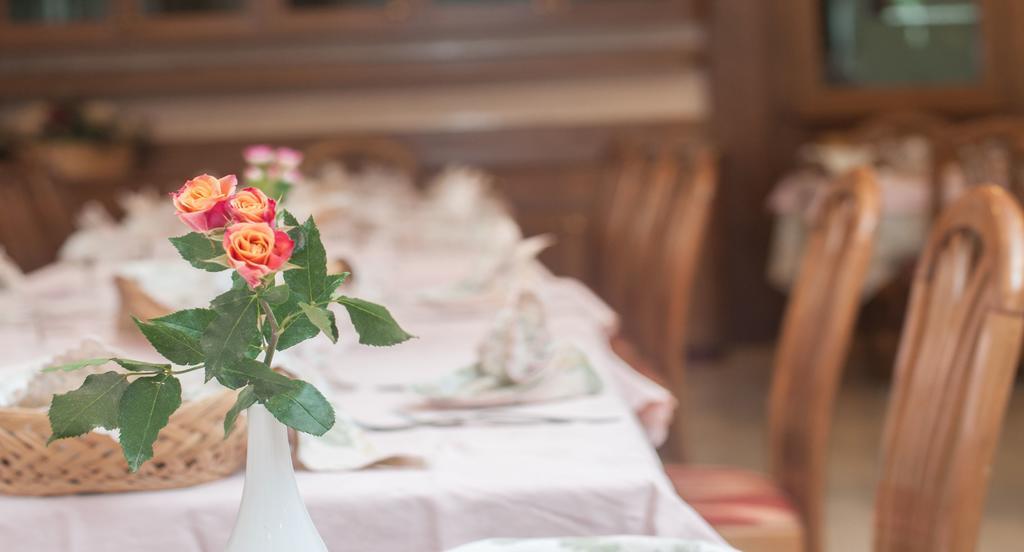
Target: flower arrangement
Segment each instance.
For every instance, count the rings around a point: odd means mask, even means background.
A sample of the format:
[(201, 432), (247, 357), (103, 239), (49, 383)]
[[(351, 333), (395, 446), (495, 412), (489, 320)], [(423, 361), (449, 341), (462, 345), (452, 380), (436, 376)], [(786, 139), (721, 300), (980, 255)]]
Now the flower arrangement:
[(246, 148), (243, 155), (248, 166), (244, 174), (247, 186), (258, 188), (269, 196), (278, 200), (283, 200), (294, 185), (301, 181), (301, 173), (297, 170), (303, 159), (303, 155), (298, 151), (284, 147), (276, 148), (266, 145), (256, 145)]
[(53, 397), (48, 413), (52, 434), (49, 441), (82, 435), (98, 428), (119, 431), (119, 440), (130, 469), (134, 472), (153, 455), (152, 444), (181, 402), (180, 374), (203, 369), (206, 381), (215, 380), (226, 388), (240, 391), (224, 422), (225, 435), (229, 434), (240, 412), (259, 402), (284, 425), (315, 435), (322, 435), (335, 424), (334, 410), (318, 389), (306, 382), (273, 371), (274, 354), (322, 334), (335, 343), (339, 335), (335, 314), (326, 307), (338, 303), (346, 309), (362, 344), (389, 347), (411, 338), (382, 306), (338, 293), (348, 274), (328, 274), (325, 249), (312, 216), (301, 225), (288, 211), (278, 209), (278, 202), (262, 188), (253, 186), (238, 190), (236, 177), (202, 175), (187, 181), (171, 198), (178, 217), (193, 232), (169, 239), (183, 258), (195, 268), (213, 272), (233, 269), (231, 289), (212, 300), (208, 307), (184, 310), (147, 321), (134, 320), (144, 336), (168, 362), (156, 363), (120, 358), (95, 358), (45, 369), (68, 371), (115, 362), (122, 370), (89, 375), (78, 389)]

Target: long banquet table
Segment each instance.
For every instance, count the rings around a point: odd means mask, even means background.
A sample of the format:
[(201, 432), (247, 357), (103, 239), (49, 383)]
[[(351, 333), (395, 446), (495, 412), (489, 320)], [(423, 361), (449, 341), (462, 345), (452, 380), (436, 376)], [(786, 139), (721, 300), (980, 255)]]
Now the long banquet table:
[[(553, 335), (580, 346), (604, 381), (604, 389), (599, 395), (522, 408), (534, 412), (602, 416), (601, 422), (493, 426), (423, 427), (367, 434), (377, 449), (420, 456), (421, 466), (380, 468), (341, 472), (298, 472), (298, 485), (314, 521), (331, 551), (438, 551), (488, 537), (543, 537), (627, 534), (667, 536), (721, 542), (720, 537), (674, 492), (650, 443), (664, 433), (671, 398), (617, 358), (607, 345), (607, 334), (614, 328), (615, 316), (579, 282), (554, 276), (535, 265), (529, 285), (544, 301)], [(303, 352), (282, 356), (282, 364), (310, 362), (331, 382), (338, 399), (353, 417), (378, 414), (410, 400), (387, 387), (429, 380), (474, 361), (477, 342), (488, 329), (496, 308), (476, 306), (430, 306), (414, 299), (416, 289), (451, 280), (466, 269), (466, 261), (437, 252), (415, 251), (378, 259), (364, 252), (363, 263), (356, 284), (378, 276), (390, 292), (373, 291), (417, 339), (389, 350), (361, 347), (348, 333), (336, 347), (321, 338), (310, 342)], [(243, 473), (219, 481), (179, 490), (44, 498), (0, 497), (0, 550), (91, 552), (103, 550), (218, 551), (225, 546), (242, 493)], [(140, 347), (117, 329), (118, 305), (110, 275), (117, 267), (59, 263), (31, 276), (20, 292), (36, 312), (65, 313), (31, 329), (5, 325), (0, 344), (9, 354), (3, 368), (41, 362), (89, 335), (134, 352)]]

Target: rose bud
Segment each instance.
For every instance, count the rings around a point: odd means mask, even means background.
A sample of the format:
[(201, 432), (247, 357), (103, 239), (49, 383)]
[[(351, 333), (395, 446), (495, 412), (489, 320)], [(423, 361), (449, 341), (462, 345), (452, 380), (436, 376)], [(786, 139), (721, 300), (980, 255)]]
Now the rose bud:
[(257, 188), (249, 187), (239, 191), (230, 198), (227, 203), (227, 211), (230, 218), (235, 222), (263, 222), (273, 225), (276, 214), (276, 201)]
[(233, 268), (244, 278), (252, 289), (259, 286), (263, 277), (280, 269), (290, 259), (295, 243), (285, 232), (272, 228), (269, 224), (262, 222), (238, 222), (227, 227), (223, 240), (223, 244), (229, 265)]
[(179, 219), (194, 230), (205, 233), (225, 225), (228, 219), (227, 210), (227, 200), (234, 192), (238, 181), (234, 175), (229, 175), (219, 179), (209, 175), (205, 174), (187, 181), (178, 191), (171, 194)]
[(253, 165), (265, 165), (274, 161), (275, 157), (275, 152), (269, 145), (253, 145), (246, 148), (243, 153), (246, 163)]

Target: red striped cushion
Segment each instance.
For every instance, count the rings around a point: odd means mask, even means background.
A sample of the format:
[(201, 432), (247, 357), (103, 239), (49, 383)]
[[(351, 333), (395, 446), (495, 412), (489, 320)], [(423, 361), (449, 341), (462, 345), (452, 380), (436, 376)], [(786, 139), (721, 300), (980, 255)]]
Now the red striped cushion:
[(668, 465), (666, 471), (680, 496), (708, 521), (713, 527), (738, 526), (771, 526), (775, 528), (801, 528), (798, 515), (784, 495), (773, 482), (755, 472), (727, 467)]

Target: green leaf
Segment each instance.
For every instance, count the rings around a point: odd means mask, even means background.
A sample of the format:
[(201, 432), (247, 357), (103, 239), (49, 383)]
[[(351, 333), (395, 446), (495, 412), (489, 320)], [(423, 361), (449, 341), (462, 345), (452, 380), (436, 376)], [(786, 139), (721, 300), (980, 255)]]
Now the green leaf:
[(113, 361), (122, 367), (130, 371), (142, 372), (155, 371), (162, 372), (166, 370), (170, 370), (172, 366), (170, 364), (162, 363), (155, 363), (118, 358), (114, 358)]
[(178, 251), (180, 255), (194, 267), (205, 271), (216, 272), (225, 270), (229, 267), (211, 260), (223, 256), (224, 252), (222, 244), (201, 233), (193, 232), (182, 236), (169, 238), (170, 241)]
[(216, 317), (216, 313), (209, 309), (196, 308), (180, 311), (144, 322), (135, 320), (138, 327), (158, 352), (172, 362), (182, 365), (192, 365), (202, 363), (205, 355), (199, 342), (205, 330)]
[(231, 434), (238, 416), (241, 412), (245, 410), (255, 403), (257, 399), (253, 386), (250, 385), (243, 388), (237, 397), (235, 403), (230, 410), (226, 413), (224, 421), (224, 438), (226, 438)]
[(219, 375), (223, 369), (237, 360), (250, 354), (251, 347), (259, 337), (259, 330), (257, 325), (259, 305), (257, 296), (246, 289), (230, 290), (215, 298), (211, 304), (218, 317), (208, 326), (200, 341), (202, 351), (205, 357), (207, 379), (215, 377), (224, 384), (228, 385)]
[(138, 378), (128, 386), (121, 399), (118, 414), (118, 422), (120, 429), (120, 442), (131, 472), (137, 471), (140, 466), (153, 455), (152, 446), (160, 430), (167, 425), (170, 416), (181, 404), (181, 386), (176, 377), (167, 374)]
[(244, 289), (248, 289), (248, 284), (244, 278), (236, 271), (231, 273), (232, 286), (232, 290)]
[(415, 337), (403, 330), (383, 306), (356, 298), (341, 296), (336, 301), (345, 307), (356, 330), (359, 335), (359, 343), (374, 346), (389, 346), (401, 343)]
[(336, 343), (338, 338), (338, 329), (330, 311), (321, 307), (310, 305), (306, 303), (298, 303), (308, 320), (312, 323), (332, 341), (332, 343)]
[(82, 360), (70, 363), (50, 366), (43, 369), (43, 372), (51, 372), (60, 371), (71, 372), (82, 368), (101, 365), (113, 362), (130, 371), (161, 371), (172, 368), (170, 364), (158, 363), (154, 363), (114, 357), (105, 357)]
[[(298, 315), (282, 333), (278, 341), (277, 350), (282, 351), (314, 337), (319, 334), (319, 329), (303, 315)], [(301, 298), (293, 292), (286, 302), (280, 305), (272, 306), (272, 310), (279, 323), (291, 316), (302, 312), (300, 305)], [(264, 329), (269, 332), (269, 326)]]
[[(261, 389), (277, 389), (291, 381), (288, 377), (273, 371), (262, 362), (253, 359), (239, 358), (222, 369), (218, 380), (224, 385), (230, 388), (235, 389), (251, 384), (255, 385), (257, 393), (261, 394)], [(265, 392), (266, 397), (277, 391)]]
[(71, 372), (82, 368), (102, 365), (110, 362), (114, 360), (112, 357), (104, 357), (102, 358), (92, 358), (63, 364), (53, 365), (46, 367), (41, 371), (46, 372), (54, 372), (58, 371)]
[(173, 326), (154, 321), (146, 322), (133, 317), (135, 324), (157, 352), (172, 362), (181, 365), (191, 365), (203, 362), (204, 355), (198, 339), (188, 333), (184, 332)]
[[(284, 279), (293, 292), (297, 293), (305, 303), (314, 304), (327, 298), (335, 289), (327, 289), (336, 278), (328, 278), (325, 249), (321, 241), (320, 234), (311, 216), (301, 225), (293, 229), (290, 234), (297, 244), (301, 244), (301, 248), (297, 245), (289, 262), (300, 267), (283, 273)], [(286, 224), (290, 225), (296, 222), (289, 212), (284, 214)]]
[(330, 404), (316, 388), (302, 380), (291, 380), (291, 384), (284, 390), (262, 401), (266, 408), (282, 423), (299, 431), (319, 436), (327, 432), (335, 424), (335, 416), (334, 411)]
[(278, 285), (262, 293), (260, 297), (272, 305), (278, 305), (287, 302), (291, 294), (289, 287), (285, 285)]
[(125, 375), (113, 371), (100, 374), (89, 375), (78, 389), (53, 397), (48, 413), (52, 433), (47, 443), (58, 439), (82, 435), (98, 427), (113, 429), (118, 428), (118, 414), (119, 402), (128, 385)]
[(194, 308), (175, 312), (168, 315), (150, 320), (150, 322), (154, 322), (169, 326), (196, 339), (200, 339), (205, 330), (216, 317), (216, 313), (212, 310), (203, 308)]

